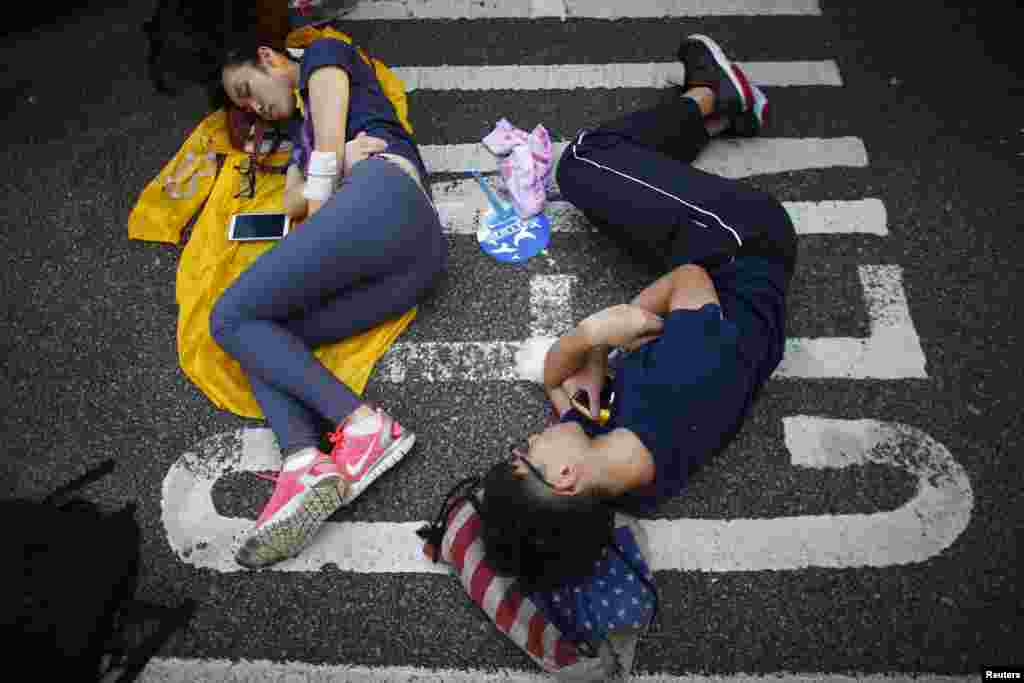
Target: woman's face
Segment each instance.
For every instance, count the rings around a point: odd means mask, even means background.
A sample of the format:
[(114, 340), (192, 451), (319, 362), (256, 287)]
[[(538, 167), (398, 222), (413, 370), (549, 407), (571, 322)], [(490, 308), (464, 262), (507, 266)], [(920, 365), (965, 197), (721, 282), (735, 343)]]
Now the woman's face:
[(295, 112), (294, 86), (291, 81), (291, 75), (287, 67), (290, 60), (268, 48), (260, 48), (260, 61), (259, 65), (250, 63), (225, 68), (222, 75), (222, 83), (226, 93), (235, 105), (245, 110), (253, 112), (262, 118), (269, 121), (287, 119)]

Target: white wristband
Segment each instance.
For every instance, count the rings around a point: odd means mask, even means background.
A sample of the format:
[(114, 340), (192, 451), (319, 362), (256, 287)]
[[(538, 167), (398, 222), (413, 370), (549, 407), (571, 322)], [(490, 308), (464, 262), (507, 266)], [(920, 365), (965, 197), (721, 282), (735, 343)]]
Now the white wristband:
[(310, 176), (336, 176), (339, 172), (338, 155), (333, 152), (322, 152), (313, 150), (311, 153), (307, 173)]
[(333, 193), (335, 185), (335, 180), (336, 176), (311, 176), (306, 181), (303, 188), (302, 195), (305, 199), (319, 201), (323, 202), (329, 199)]
[(307, 173), (307, 178), (302, 193), (304, 198), (317, 201), (326, 201), (333, 193), (338, 175), (338, 159), (336, 153), (328, 152), (312, 151), (310, 157)]

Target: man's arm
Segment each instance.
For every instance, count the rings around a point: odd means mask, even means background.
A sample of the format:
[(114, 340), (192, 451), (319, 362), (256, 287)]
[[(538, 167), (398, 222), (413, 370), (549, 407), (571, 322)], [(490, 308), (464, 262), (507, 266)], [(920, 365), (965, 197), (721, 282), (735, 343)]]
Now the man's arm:
[(578, 325), (573, 331), (559, 338), (553, 346), (548, 350), (544, 364), (544, 385), (550, 391), (559, 388), (564, 380), (577, 372), (584, 364), (593, 345), (582, 333)]
[(548, 389), (560, 386), (563, 382), (581, 369), (586, 363), (592, 350), (599, 347), (628, 346), (646, 338), (660, 333), (663, 324), (661, 318), (641, 307), (629, 304), (621, 304), (601, 310), (587, 317), (576, 326), (573, 331), (561, 337), (548, 350), (545, 358), (543, 378), (544, 384)]
[(696, 310), (709, 303), (719, 304), (717, 292), (709, 275), (703, 267), (693, 264), (688, 264), (678, 267), (660, 278), (642, 291), (633, 299), (632, 304), (658, 315), (664, 315), (670, 311), (679, 309)]

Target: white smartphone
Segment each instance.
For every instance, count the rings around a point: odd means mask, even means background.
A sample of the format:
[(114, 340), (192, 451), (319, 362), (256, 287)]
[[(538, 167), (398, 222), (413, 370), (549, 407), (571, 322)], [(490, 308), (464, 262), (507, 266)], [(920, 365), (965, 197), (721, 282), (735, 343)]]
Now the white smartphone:
[(279, 240), (287, 235), (290, 227), (290, 217), (283, 213), (243, 213), (232, 216), (228, 236), (230, 240), (239, 241), (274, 240)]

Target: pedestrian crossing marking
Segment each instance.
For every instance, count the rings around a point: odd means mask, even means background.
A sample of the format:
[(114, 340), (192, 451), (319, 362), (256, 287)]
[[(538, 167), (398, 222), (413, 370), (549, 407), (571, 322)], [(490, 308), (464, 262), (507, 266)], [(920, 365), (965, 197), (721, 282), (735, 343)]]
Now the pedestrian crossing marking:
[[(231, 681), (235, 683), (348, 683), (551, 683), (556, 680), (550, 674), (508, 669), (470, 670), (391, 666), (376, 667), (339, 664), (328, 665), (262, 660), (192, 659), (155, 657), (149, 661), (139, 680), (148, 683)], [(632, 683), (923, 683), (972, 683), (978, 676), (964, 676), (928, 674), (856, 674), (852, 675), (823, 673), (755, 674), (739, 673), (734, 675), (666, 674), (633, 674), (627, 679)]]
[[(868, 165), (868, 155), (863, 141), (856, 137), (828, 138), (718, 138), (707, 147), (693, 166), (710, 173), (735, 179), (758, 175), (837, 167), (864, 167)], [(430, 173), (468, 173), (474, 170), (490, 170), (495, 168), (495, 158), (480, 142), (448, 145), (419, 145), (420, 153)], [(553, 153), (556, 158), (564, 151), (567, 141), (555, 142)], [(531, 122), (519, 122), (527, 126)]]
[[(798, 234), (862, 234), (882, 236), (888, 235), (887, 213), (883, 202), (875, 197), (857, 200), (839, 200), (783, 202)], [(481, 216), (490, 206), (472, 179), (434, 183), (433, 188), (436, 204), (445, 233), (450, 234), (477, 235)], [(592, 232), (597, 231), (579, 210), (570, 203), (559, 200), (550, 200), (544, 208), (550, 222), (552, 232), (567, 233)]]
[[(682, 65), (678, 61), (661, 63), (566, 64), (556, 65), (511, 65), (419, 66), (391, 67), (410, 93), (426, 90), (449, 91), (476, 91), (509, 90), (524, 91), (639, 88), (667, 88), (684, 75)], [(762, 87), (817, 86), (842, 86), (838, 65), (832, 60), (819, 61), (753, 62), (738, 62), (750, 80)]]
[(703, 16), (821, 16), (821, 9), (818, 0), (634, 0), (624, 3), (613, 0), (365, 0), (358, 4), (352, 12), (343, 17), (342, 21), (379, 20), (447, 20), (466, 19), (473, 20), (496, 19), (602, 19), (694, 17)]

